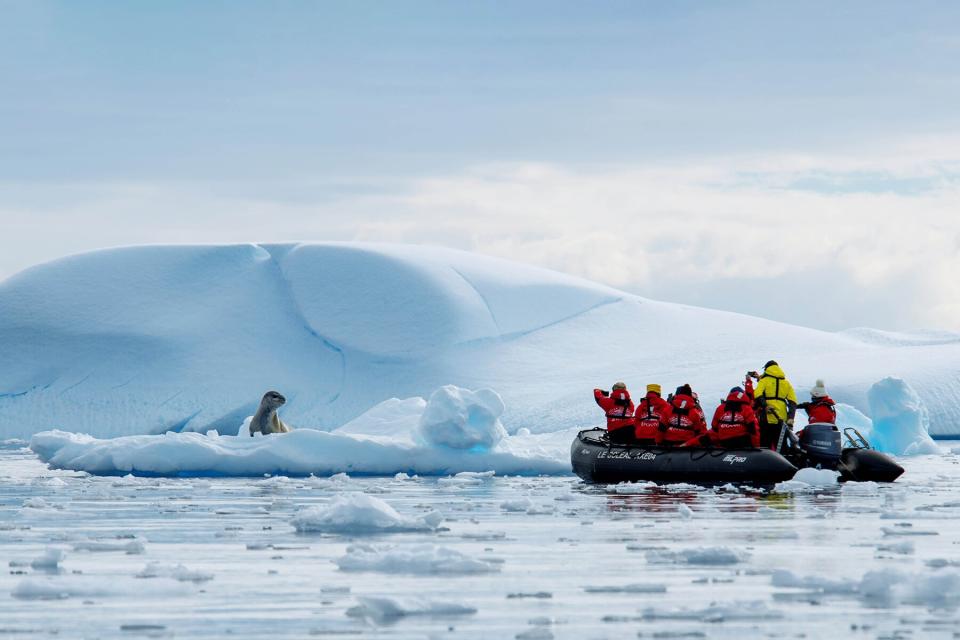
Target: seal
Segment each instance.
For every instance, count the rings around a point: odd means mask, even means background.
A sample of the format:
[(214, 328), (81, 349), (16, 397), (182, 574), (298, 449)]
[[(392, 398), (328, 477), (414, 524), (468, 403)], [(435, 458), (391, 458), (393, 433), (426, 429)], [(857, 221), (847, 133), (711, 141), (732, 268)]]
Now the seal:
[(264, 436), (272, 433), (287, 433), (292, 430), (280, 420), (277, 414), (277, 409), (287, 401), (284, 396), (278, 392), (274, 391), (268, 391), (263, 397), (257, 411), (252, 418), (250, 425), (250, 436), (253, 437), (255, 433), (262, 433)]

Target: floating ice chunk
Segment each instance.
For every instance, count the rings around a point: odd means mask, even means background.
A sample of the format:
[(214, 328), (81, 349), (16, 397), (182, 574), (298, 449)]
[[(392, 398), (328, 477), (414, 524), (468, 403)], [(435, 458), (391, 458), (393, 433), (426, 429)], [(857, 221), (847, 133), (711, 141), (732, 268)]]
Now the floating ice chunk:
[(847, 482), (842, 484), (841, 493), (844, 495), (869, 496), (878, 495), (880, 487), (878, 483), (871, 481), (864, 482)]
[(112, 552), (121, 551), (129, 555), (137, 555), (145, 553), (145, 546), (143, 542), (137, 539), (126, 541), (114, 541), (92, 540), (79, 542), (73, 544), (73, 551), (104, 552)]
[(58, 569), (60, 563), (65, 557), (63, 550), (54, 548), (47, 548), (44, 553), (31, 561), (30, 565), (33, 569), (53, 571)]
[(811, 486), (824, 487), (829, 487), (836, 486), (838, 482), (839, 473), (835, 471), (826, 469), (804, 468), (797, 471), (792, 480), (803, 482)]
[(717, 623), (727, 621), (773, 620), (785, 617), (782, 611), (769, 608), (763, 601), (754, 601), (742, 602), (738, 601), (725, 605), (715, 604), (702, 609), (672, 608), (646, 608), (641, 612), (644, 620), (695, 620), (705, 622)]
[(142, 581), (129, 578), (78, 576), (58, 577), (44, 579), (30, 578), (22, 580), (13, 590), (11, 594), (15, 598), (27, 600), (55, 600), (76, 597), (122, 597), (178, 596), (191, 594), (194, 590), (173, 580), (161, 579), (154, 581)]
[(473, 558), (454, 549), (429, 545), (387, 548), (361, 544), (348, 546), (346, 555), (333, 561), (344, 571), (374, 571), (386, 573), (425, 574), (471, 574), (495, 572), (500, 570), (500, 564)]
[(906, 527), (899, 527), (895, 528), (891, 527), (884, 527), (880, 529), (885, 536), (932, 536), (939, 535), (939, 532), (927, 530), (919, 530)]
[(496, 472), (492, 470), (482, 472), (461, 472), (449, 477), (439, 478), (437, 481), (438, 485), (445, 486), (474, 486), (481, 485), (488, 481), (492, 480)]
[(358, 534), (373, 533), (435, 530), (443, 520), (442, 515), (435, 511), (416, 517), (403, 516), (387, 503), (381, 499), (361, 493), (336, 496), (330, 504), (313, 506), (302, 509), (295, 514), (292, 523), (298, 532), (316, 532)]
[(929, 436), (929, 416), (926, 407), (914, 389), (902, 379), (889, 377), (876, 383), (869, 389), (867, 394), (873, 425), (870, 437), (871, 445), (880, 451), (898, 455), (938, 454), (942, 451)]
[(634, 584), (620, 585), (592, 586), (586, 586), (582, 589), (588, 593), (664, 593), (668, 590), (665, 584), (651, 583), (632, 583)]
[(515, 635), (515, 640), (553, 640), (555, 636), (548, 628), (540, 626), (519, 633)]
[(347, 615), (355, 617), (362, 617), (370, 619), (376, 622), (382, 622), (408, 616), (418, 616), (422, 615), (436, 616), (470, 615), (478, 612), (476, 608), (461, 603), (420, 598), (404, 598), (357, 596), (358, 605), (347, 610)]
[(503, 511), (510, 512), (525, 512), (529, 510), (533, 507), (533, 503), (527, 496), (515, 499), (505, 501), (500, 503), (500, 507)]
[(923, 606), (934, 608), (952, 608), (960, 604), (960, 573), (953, 571), (940, 571), (930, 574), (914, 574), (890, 568), (866, 572), (859, 581), (833, 579), (813, 576), (801, 577), (788, 571), (775, 571), (771, 580), (774, 586), (799, 588), (837, 595), (847, 594), (859, 596), (870, 606), (891, 607), (903, 604)]
[(680, 516), (684, 519), (689, 519), (693, 517), (693, 511), (686, 505), (682, 503), (678, 505), (678, 512)]
[(476, 392), (450, 385), (446, 385), (435, 391), (430, 397), (420, 419), (417, 434), (425, 443), (435, 446), (443, 446), (455, 449), (466, 449), (489, 450), (499, 443), (507, 434), (499, 419), (505, 408), (502, 400), (497, 393), (489, 389), (481, 389)]
[(149, 562), (145, 568), (136, 574), (136, 578), (153, 578), (164, 577), (173, 579), (182, 582), (205, 582), (213, 579), (214, 574), (197, 570), (190, 570), (182, 564), (170, 565), (157, 562)]
[(32, 497), (24, 500), (22, 506), (27, 509), (51, 509), (56, 508), (41, 497)]
[(749, 553), (727, 547), (704, 547), (702, 548), (694, 548), (677, 551), (671, 551), (651, 550), (646, 553), (647, 562), (653, 564), (686, 564), (725, 565), (734, 564), (744, 561), (749, 558)]
[(893, 553), (903, 555), (913, 554), (915, 550), (915, 544), (911, 541), (907, 540), (901, 542), (890, 544), (881, 544), (877, 546), (877, 551)]
[(839, 476), (838, 472), (826, 469), (803, 468), (798, 471), (791, 480), (778, 483), (775, 485), (773, 491), (779, 493), (801, 493), (815, 491), (824, 488), (837, 486)]
[(809, 576), (800, 576), (788, 570), (775, 570), (771, 577), (771, 583), (774, 587), (785, 588), (795, 588), (831, 594), (848, 594), (857, 593), (860, 585), (857, 581), (841, 579), (837, 580), (823, 577)]
[(663, 485), (662, 489), (667, 492), (672, 493), (702, 492), (710, 490), (707, 487), (699, 485), (682, 482), (674, 483)]
[(644, 493), (653, 488), (657, 487), (656, 483), (652, 482), (624, 482), (614, 486), (614, 492), (618, 494), (624, 495)]

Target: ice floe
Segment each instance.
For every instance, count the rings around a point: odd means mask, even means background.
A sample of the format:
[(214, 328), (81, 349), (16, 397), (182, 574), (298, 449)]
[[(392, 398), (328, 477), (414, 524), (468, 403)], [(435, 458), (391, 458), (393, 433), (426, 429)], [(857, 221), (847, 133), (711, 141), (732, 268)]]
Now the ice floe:
[(348, 609), (347, 615), (358, 617), (368, 618), (374, 621), (381, 622), (408, 616), (451, 616), (470, 615), (477, 612), (477, 608), (458, 602), (412, 597), (357, 596), (357, 605)]
[(353, 534), (436, 530), (444, 518), (435, 510), (419, 516), (403, 516), (387, 503), (379, 498), (361, 493), (353, 494), (337, 496), (327, 505), (315, 505), (301, 509), (293, 516), (292, 523), (298, 532), (311, 532)]
[(740, 563), (748, 559), (750, 554), (745, 551), (733, 549), (728, 547), (704, 547), (700, 548), (693, 548), (676, 551), (666, 550), (650, 550), (646, 552), (646, 559), (649, 564), (691, 564), (714, 565), (727, 565)]
[(499, 571), (501, 564), (486, 560), (474, 558), (454, 549), (432, 545), (417, 545), (406, 547), (381, 547), (363, 544), (356, 544), (348, 547), (345, 555), (333, 561), (342, 571), (373, 571), (385, 573), (424, 574), (443, 574), (447, 575), (489, 573)]

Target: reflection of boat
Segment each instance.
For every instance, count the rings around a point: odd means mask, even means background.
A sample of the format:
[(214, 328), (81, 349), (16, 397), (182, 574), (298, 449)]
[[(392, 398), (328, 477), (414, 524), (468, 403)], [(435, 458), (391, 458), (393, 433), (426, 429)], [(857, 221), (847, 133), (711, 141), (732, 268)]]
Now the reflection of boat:
[(571, 448), (571, 458), (574, 472), (586, 481), (604, 483), (643, 480), (659, 482), (721, 483), (732, 482), (762, 484), (772, 484), (792, 478), (798, 469), (784, 457), (768, 449), (665, 448), (617, 444), (608, 442), (605, 428), (580, 431)]
[(732, 482), (767, 485), (791, 479), (800, 466), (813, 466), (838, 469), (842, 480), (891, 482), (903, 473), (903, 469), (887, 456), (870, 448), (861, 436), (858, 440), (847, 434), (851, 447), (841, 448), (839, 431), (832, 425), (810, 425), (805, 431), (803, 441), (789, 458), (768, 449), (723, 449), (694, 447), (672, 448), (611, 443), (604, 428), (597, 428), (580, 431), (570, 447), (573, 472), (588, 482), (615, 483), (627, 481), (681, 482), (712, 484)]

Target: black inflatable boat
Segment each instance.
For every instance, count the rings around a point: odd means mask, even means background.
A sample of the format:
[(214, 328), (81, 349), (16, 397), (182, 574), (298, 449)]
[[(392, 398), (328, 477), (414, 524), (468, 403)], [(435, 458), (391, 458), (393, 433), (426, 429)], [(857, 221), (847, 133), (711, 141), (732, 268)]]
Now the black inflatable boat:
[(587, 482), (612, 483), (641, 480), (668, 483), (684, 482), (705, 484), (733, 482), (738, 483), (772, 484), (792, 478), (798, 468), (773, 450), (762, 449), (660, 448), (609, 443), (605, 429), (596, 428), (579, 432), (571, 448), (571, 459), (574, 472)]
[(628, 481), (652, 481), (660, 483), (685, 482), (699, 484), (741, 483), (759, 485), (769, 485), (791, 479), (800, 467), (809, 466), (836, 469), (842, 474), (840, 480), (893, 482), (904, 470), (887, 456), (871, 449), (862, 437), (856, 442), (848, 437), (852, 446), (841, 450), (839, 430), (833, 425), (810, 425), (816, 428), (805, 430), (803, 441), (789, 458), (769, 449), (722, 449), (693, 447), (669, 448), (611, 443), (602, 427), (580, 431), (571, 446), (572, 471), (589, 483), (616, 483)]

